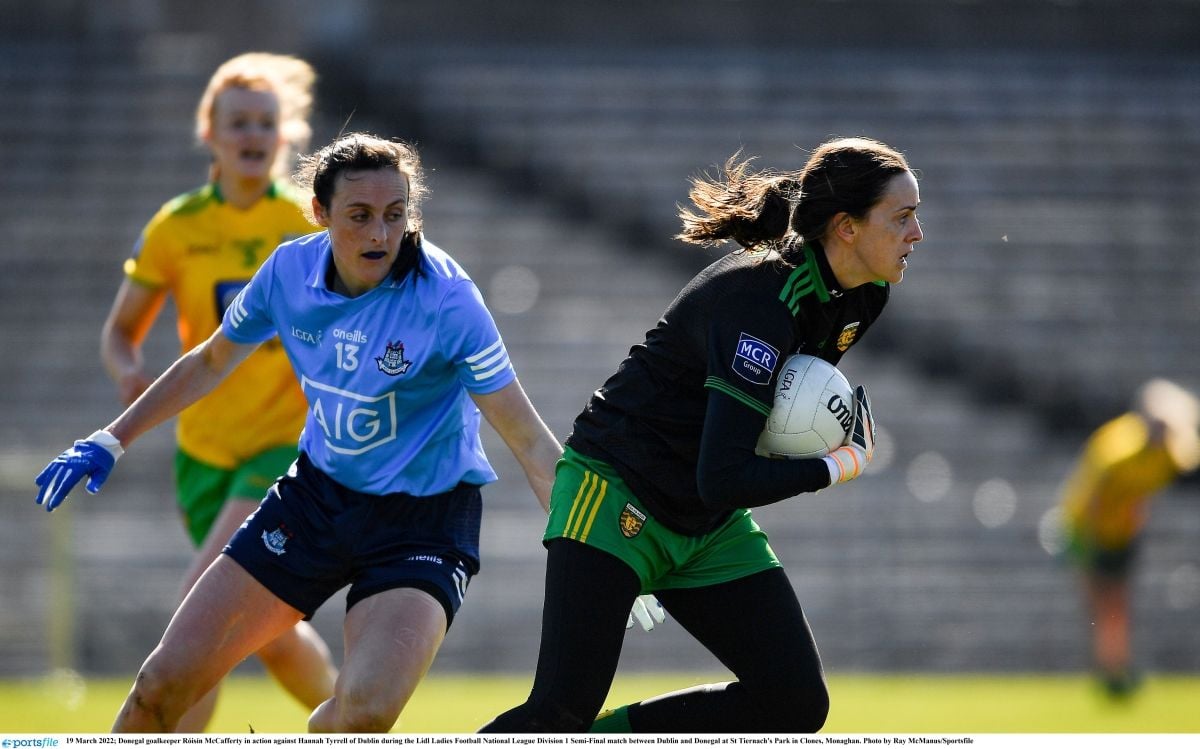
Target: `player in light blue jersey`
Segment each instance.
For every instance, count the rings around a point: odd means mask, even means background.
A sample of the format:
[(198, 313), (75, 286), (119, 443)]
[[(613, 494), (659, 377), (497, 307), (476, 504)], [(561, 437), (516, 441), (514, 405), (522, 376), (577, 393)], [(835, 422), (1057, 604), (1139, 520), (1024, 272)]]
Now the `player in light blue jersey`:
[(299, 378), (310, 407), (299, 447), (313, 466), (345, 486), (371, 494), (405, 493), (421, 497), (447, 491), (459, 483), (483, 484), (497, 479), (484, 456), (479, 436), (479, 412), (469, 395), (484, 395), (506, 387), (516, 379), (501, 338), (476, 286), (449, 255), (425, 240), (411, 273), (402, 279), (388, 277), (369, 293), (347, 299), (325, 274), (334, 254), (330, 232), (322, 232), (282, 245), (234, 301), (223, 323), (224, 334), (235, 343), (259, 343), (278, 334)]
[(497, 478), (480, 446), (479, 425), (481, 412), (517, 457), (544, 511), (561, 447), (529, 402), (514, 373), (499, 332), (475, 285), (451, 257), (422, 238), (419, 205), (424, 191), (418, 154), (408, 145), (357, 133), (343, 136), (305, 161), (301, 180), (313, 187), (313, 218), (327, 230), (279, 246), (230, 306), (218, 332), (176, 362), (114, 422), (56, 458), (38, 477), (38, 502), (53, 510), (84, 475), (95, 493), (129, 442), (206, 394), (263, 341), (279, 335), (309, 403), (297, 462), (274, 486), (181, 604), (158, 645), (142, 666), (113, 730), (171, 731), (185, 712), (239, 662), (313, 612), (334, 593), (348, 585), (344, 661), (333, 696), (309, 716), (310, 731), (389, 731), (431, 663), (479, 565), (480, 486)]

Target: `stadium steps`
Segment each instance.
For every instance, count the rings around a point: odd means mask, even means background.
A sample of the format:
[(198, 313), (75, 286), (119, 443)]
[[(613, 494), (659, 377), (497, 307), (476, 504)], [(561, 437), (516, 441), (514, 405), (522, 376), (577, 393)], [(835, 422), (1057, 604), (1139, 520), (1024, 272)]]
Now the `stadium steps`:
[[(1153, 254), (1124, 266), (1111, 246), (1080, 249), (1061, 214), (1079, 207), (1050, 200), (1055, 190), (1084, 178), (1098, 195), (1109, 189), (1092, 170), (1040, 168), (1061, 145), (1045, 127), (1021, 124), (1056, 110), (1053, 92), (1027, 102), (1015, 83), (1030, 70), (984, 69), (1015, 91), (1000, 100), (977, 94), (978, 69), (953, 72), (949, 114), (939, 119), (911, 93), (945, 80), (944, 71), (930, 72), (910, 89), (884, 80), (847, 89), (872, 62), (838, 72), (828, 86), (815, 73), (790, 81), (755, 64), (690, 84), (689, 66), (712, 63), (708, 56), (641, 56), (599, 88), (573, 64), (557, 67), (557, 83), (520, 96), (496, 87), (507, 78), (537, 84), (546, 63), (515, 71), (493, 61), (496, 112), (468, 106), (487, 93), (448, 85), (461, 48), (415, 65), (387, 50), (372, 53), (372, 85), (389, 100), (362, 104), (363, 112), (415, 100), (419, 108), (361, 124), (366, 128), (421, 140), (433, 190), (425, 211), (429, 237), (460, 259), (489, 300), (523, 383), (555, 434), (563, 436), (586, 398), (648, 327), (706, 255), (668, 241), (689, 174), (728, 155), (743, 142), (767, 164), (793, 163), (795, 148), (898, 111), (905, 118), (880, 136), (904, 146), (925, 170), (928, 238), (883, 325), (843, 363), (848, 375), (870, 386), (884, 435), (872, 473), (849, 485), (756, 511), (791, 575), (830, 669), (1076, 669), (1086, 664), (1086, 632), (1072, 579), (1043, 550), (1038, 530), (1078, 441), (1049, 430), (1037, 412), (980, 397), (953, 372), (931, 375), (941, 364), (907, 356), (913, 339), (967, 347), (971, 356), (995, 352), (990, 337), (1028, 348), (1041, 320), (1072, 313), (1071, 329), (1095, 351), (1103, 340), (1084, 334), (1090, 318), (1111, 309), (1095, 302), (1139, 267), (1172, 267)], [(42, 93), (44, 137), (30, 137), (19, 121), (0, 115), (0, 133), (21, 133), (22, 170), (5, 183), (0, 220), (19, 237), (11, 271), (0, 283), (0, 329), (19, 349), (0, 368), (9, 419), (1, 424), (0, 488), (15, 520), (0, 527), (0, 662), (8, 673), (36, 673), (48, 662), (44, 633), (56, 610), (48, 597), (50, 547), (54, 527), (75, 555), (72, 603), (78, 666), (90, 672), (129, 673), (155, 643), (169, 616), (189, 554), (171, 500), (169, 426), (142, 439), (98, 497), (75, 496), (66, 514), (36, 513), (29, 481), (49, 456), (112, 415), (116, 402), (96, 359), (96, 339), (128, 247), (147, 217), (165, 198), (196, 185), (204, 160), (181, 153), (190, 136), (191, 103), (209, 68), (153, 74), (140, 56), (100, 45), (90, 50), (0, 52), (0, 58), (33, 60), (17, 74), (0, 73), (5, 100), (33, 102), (32, 89), (99, 91), (77, 99)], [(485, 493), (484, 567), (434, 669), (529, 671), (536, 658), (543, 566), (540, 512), (507, 449), (485, 428), (485, 443), (502, 479)], [(1149, 663), (1170, 669), (1197, 668), (1188, 566), (1200, 520), (1184, 497), (1185, 488), (1162, 499), (1155, 511), (1139, 612), (1154, 623), (1137, 635)], [(718, 668), (672, 621), (651, 635), (629, 634), (622, 669)], [(1060, 362), (1084, 356), (1073, 349), (1055, 350), (1047, 333), (1031, 381), (1052, 399), (1072, 385)], [(1136, 122), (1190, 122), (1186, 105), (1146, 115), (1134, 74), (1120, 94)], [(1054, 244), (1002, 243), (1009, 217), (1045, 205), (1034, 223)], [(1042, 259), (1052, 264), (1074, 296), (1065, 313), (1038, 278)], [(342, 607), (335, 599), (317, 614), (316, 625), (339, 650)], [(1150, 208), (1114, 199), (1074, 223), (1089, 229), (1109, 208), (1152, 219)], [(164, 323), (150, 355), (165, 365), (175, 354), (174, 332)], [(1006, 189), (987, 215), (986, 233), (972, 226), (973, 213), (998, 183)], [(1117, 363), (1093, 354), (1087, 367), (1135, 367), (1142, 349)], [(744, 113), (791, 102), (785, 116), (758, 121)], [(124, 119), (105, 99), (162, 116)], [(554, 107), (561, 109), (576, 140), (555, 137)], [(987, 169), (971, 171), (955, 162), (985, 149)], [(632, 85), (641, 86), (641, 105), (623, 109)], [(1012, 190), (1012, 181), (1035, 182), (1036, 196)], [(1166, 358), (1171, 338), (1155, 335), (1154, 351)], [(977, 139), (954, 134), (995, 120)], [(1020, 159), (1021, 168), (1006, 172), (1005, 149)], [(1160, 91), (1189, 91), (1172, 77)], [(1021, 150), (1026, 131), (1043, 142)], [(538, 302), (524, 310), (533, 278)], [(681, 114), (658, 125), (658, 109)], [(83, 114), (66, 106), (71, 100), (88, 104)], [(995, 280), (1015, 267), (1011, 286)], [(1135, 319), (1114, 336), (1139, 331)], [(1172, 313), (1153, 313), (1165, 329)], [(644, 227), (634, 238), (620, 229)]]
[[(835, 133), (873, 132), (905, 148), (924, 176), (926, 240), (909, 283), (923, 302), (894, 312), (914, 323), (913, 343), (936, 338), (937, 348), (914, 351), (925, 357), (954, 357), (958, 337), (926, 336), (922, 331), (979, 303), (1001, 310), (1034, 310), (1074, 286), (1076, 273), (1055, 268), (1101, 268), (1113, 282), (1170, 288), (1183, 271), (1195, 270), (1194, 253), (1183, 253), (1197, 226), (1184, 197), (1195, 190), (1194, 155), (1200, 151), (1200, 99), (1194, 62), (1188, 60), (959, 55), (920, 64), (884, 67), (870, 54), (830, 55), (829, 65), (789, 65), (783, 56), (717, 53), (703, 60), (652, 52), (569, 64), (555, 50), (514, 52), (510, 61), (436, 60), (412, 86), (426, 116), (449, 134), (468, 140), (488, 164), (526, 176), (535, 189), (563, 196), (598, 219), (628, 225), (663, 240), (676, 230), (674, 205), (686, 199), (686, 177), (719, 162), (741, 145), (768, 165), (799, 164), (796, 149)], [(953, 271), (1010, 273), (1011, 263), (1043, 276), (1044, 282), (957, 286)], [(1165, 310), (1163, 336), (1180, 335), (1195, 306), (1169, 294), (1152, 307)], [(1126, 378), (1089, 386), (1109, 411), (1145, 374), (1133, 372)], [(1034, 339), (1002, 337), (1012, 378), (1037, 380), (1019, 352)], [(1184, 379), (1200, 377), (1200, 360), (1194, 355), (1169, 363), (1147, 356), (1147, 365), (1172, 365), (1165, 372)], [(995, 339), (993, 322), (961, 333), (966, 350)], [(1039, 317), (1051, 329), (1081, 307), (1059, 303)], [(1072, 366), (1069, 355), (1063, 363), (1073, 379), (1094, 380), (1097, 371)], [(1063, 408), (1077, 419), (1087, 419), (1083, 400)]]
[[(1084, 429), (1113, 414), (1149, 372), (1189, 379), (1200, 374), (1200, 360), (1183, 333), (1194, 315), (1194, 222), (1179, 201), (1196, 188), (1188, 154), (1197, 153), (1195, 64), (1188, 61), (979, 55), (913, 64), (879, 76), (879, 59), (858, 49), (825, 65), (782, 65), (773, 58), (624, 51), (574, 60), (557, 48), (486, 51), (458, 48), (410, 57), (382, 49), (377, 84), (402, 90), (420, 104), (406, 114), (444, 144), (453, 141), (504, 179), (577, 215), (615, 228), (633, 249), (667, 247), (676, 228), (675, 205), (686, 200), (687, 178), (743, 147), (766, 165), (800, 165), (797, 149), (834, 134), (872, 133), (905, 149), (923, 177), (925, 239), (879, 330), (846, 363), (869, 361), (867, 382), (884, 384), (876, 398), (898, 454), (893, 469), (845, 488), (836, 507), (804, 498), (759, 511), (802, 562), (792, 568), (802, 600), (839, 632), (846, 610), (859, 617), (856, 635), (823, 647), (831, 661), (907, 667), (931, 661), (946, 669), (972, 661), (999, 668), (1083, 662), (1077, 592), (1043, 547), (1044, 519)], [(1164, 518), (1155, 526), (1165, 566), (1186, 577), (1185, 543)], [(882, 618), (896, 639), (861, 649)], [(1184, 613), (1157, 613), (1179, 633)], [(1167, 501), (1155, 518), (1177, 517), (1182, 508)], [(941, 499), (927, 497), (943, 468)], [(927, 626), (916, 624), (912, 611), (925, 611)], [(1162, 605), (1167, 585), (1150, 592)], [(838, 561), (839, 541), (852, 556)], [(888, 618), (889, 602), (904, 613)]]

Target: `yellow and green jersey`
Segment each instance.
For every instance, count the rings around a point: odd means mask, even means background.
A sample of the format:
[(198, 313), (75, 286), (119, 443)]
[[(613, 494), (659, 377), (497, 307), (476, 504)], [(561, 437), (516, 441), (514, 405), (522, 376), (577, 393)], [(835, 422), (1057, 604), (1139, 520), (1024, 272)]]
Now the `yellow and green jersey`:
[(1127, 413), (1102, 425), (1088, 440), (1078, 464), (1064, 486), (1062, 500), (1066, 522), (1073, 532), (1087, 537), (1091, 543), (1106, 549), (1118, 549), (1130, 543), (1145, 525), (1150, 498), (1177, 478), (1179, 470), (1164, 446), (1148, 442), (1148, 432), (1145, 422), (1135, 414)]
[[(178, 311), (178, 333), (184, 352), (206, 340), (219, 325), (225, 310), (273, 250), (283, 242), (318, 230), (304, 216), (301, 196), (280, 181), (252, 207), (243, 211), (226, 203), (215, 183), (179, 196), (165, 204), (146, 226), (124, 269), (130, 280), (146, 287), (168, 290)], [(180, 448), (197, 460), (228, 469), (268, 448), (296, 443), (306, 415), (306, 403), (282, 347), (276, 338), (264, 344), (210, 394), (180, 414), (176, 434)]]

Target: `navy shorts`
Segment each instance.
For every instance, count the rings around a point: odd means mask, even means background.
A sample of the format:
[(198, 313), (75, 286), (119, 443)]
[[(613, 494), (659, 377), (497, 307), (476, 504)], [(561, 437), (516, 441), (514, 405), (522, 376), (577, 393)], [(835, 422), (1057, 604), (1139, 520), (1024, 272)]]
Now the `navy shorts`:
[(275, 595), (310, 618), (323, 603), (348, 584), (347, 610), (366, 597), (394, 588), (416, 588), (431, 594), (443, 605), (449, 626), (462, 602), (471, 577), (479, 571), (479, 535), (481, 520), (480, 486), (464, 483), (443, 494), (421, 497), (400, 493), (385, 495), (366, 494), (344, 487), (314, 467), (302, 453), (288, 474), (279, 480), (231, 539), (223, 551)]

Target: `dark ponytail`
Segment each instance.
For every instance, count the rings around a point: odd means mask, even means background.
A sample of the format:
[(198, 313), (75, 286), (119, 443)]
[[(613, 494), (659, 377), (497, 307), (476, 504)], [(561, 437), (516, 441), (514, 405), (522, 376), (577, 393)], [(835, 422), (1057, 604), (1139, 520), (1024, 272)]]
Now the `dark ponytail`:
[(704, 175), (692, 179), (689, 196), (698, 213), (680, 207), (679, 214), (683, 228), (676, 238), (689, 243), (713, 245), (732, 239), (745, 249), (775, 244), (787, 261), (803, 243), (818, 244), (827, 230), (830, 219), (843, 212), (857, 218), (863, 218), (880, 199), (890, 179), (898, 174), (909, 170), (905, 157), (895, 149), (869, 138), (839, 138), (825, 142), (816, 149), (800, 172), (750, 172), (751, 159), (740, 160), (740, 151), (726, 161), (723, 178)]
[(788, 231), (793, 206), (798, 193), (797, 184), (793, 176), (767, 172), (752, 173), (749, 168), (752, 158), (738, 162), (739, 152), (727, 160), (723, 170), (724, 178), (703, 175), (692, 179), (689, 197), (699, 213), (680, 207), (679, 214), (684, 229), (675, 237), (689, 243), (711, 245), (731, 240), (746, 248), (754, 248), (781, 240)]

